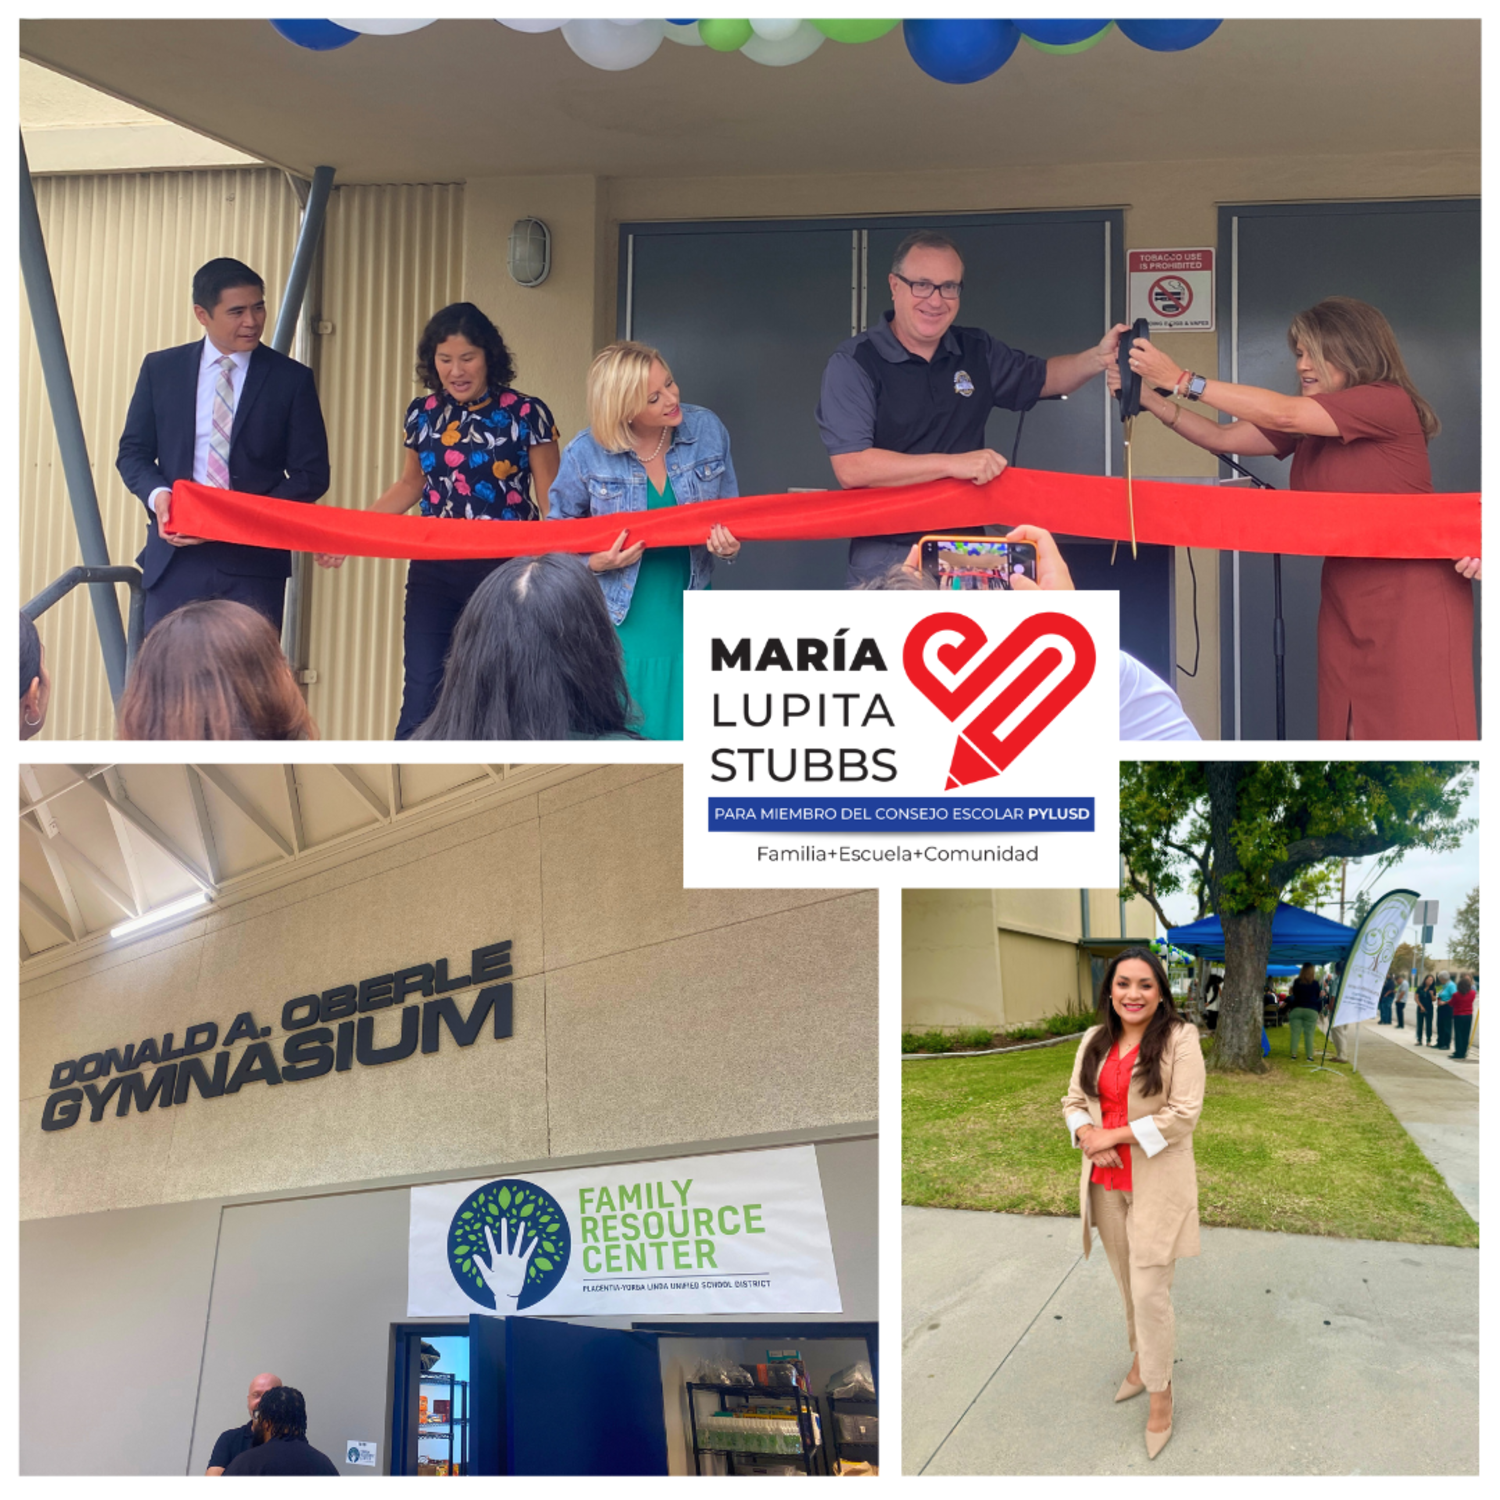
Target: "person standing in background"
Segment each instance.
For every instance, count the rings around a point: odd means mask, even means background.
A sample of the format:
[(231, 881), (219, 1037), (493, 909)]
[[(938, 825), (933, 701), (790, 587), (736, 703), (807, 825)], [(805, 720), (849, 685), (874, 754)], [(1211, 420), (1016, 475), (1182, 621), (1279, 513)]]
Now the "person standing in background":
[(282, 1386), (281, 1377), (272, 1373), (263, 1373), (256, 1376), (250, 1384), (247, 1400), (247, 1408), (250, 1420), (241, 1426), (224, 1431), (216, 1441), (206, 1471), (209, 1476), (223, 1475), (231, 1461), (241, 1453), (249, 1450), (255, 1444), (252, 1428), (256, 1412), (266, 1391)]

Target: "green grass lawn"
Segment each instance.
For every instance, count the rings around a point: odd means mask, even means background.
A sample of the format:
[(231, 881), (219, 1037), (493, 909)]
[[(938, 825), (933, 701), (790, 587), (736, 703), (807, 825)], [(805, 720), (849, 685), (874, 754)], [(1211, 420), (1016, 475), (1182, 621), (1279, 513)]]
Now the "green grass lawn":
[[(1287, 1028), (1271, 1031), (1270, 1074), (1236, 1076), (1209, 1074), (1204, 1111), (1194, 1137), (1202, 1224), (1284, 1232), (1470, 1247), (1478, 1245), (1478, 1228), (1380, 1098), (1345, 1065), (1321, 1073), (1289, 1060)], [(911, 1205), (1046, 1215), (1074, 1215), (1078, 1204), (1079, 1153), (1069, 1145), (1060, 1107), (1077, 1047), (1065, 1045), (991, 1057), (904, 1063), (903, 1201)]]

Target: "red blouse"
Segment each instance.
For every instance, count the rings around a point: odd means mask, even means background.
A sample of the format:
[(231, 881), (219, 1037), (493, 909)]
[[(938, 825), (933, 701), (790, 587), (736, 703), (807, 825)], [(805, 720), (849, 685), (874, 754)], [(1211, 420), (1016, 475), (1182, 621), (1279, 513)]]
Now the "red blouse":
[[(1098, 1084), (1103, 1129), (1119, 1129), (1129, 1125), (1128, 1110), (1130, 1081), (1138, 1048), (1133, 1046), (1123, 1057), (1117, 1055), (1117, 1048), (1111, 1048), (1100, 1070)], [(1095, 1164), (1090, 1181), (1109, 1190), (1130, 1190), (1132, 1186), (1130, 1146), (1121, 1144), (1114, 1147), (1122, 1163), (1121, 1168), (1109, 1168)]]

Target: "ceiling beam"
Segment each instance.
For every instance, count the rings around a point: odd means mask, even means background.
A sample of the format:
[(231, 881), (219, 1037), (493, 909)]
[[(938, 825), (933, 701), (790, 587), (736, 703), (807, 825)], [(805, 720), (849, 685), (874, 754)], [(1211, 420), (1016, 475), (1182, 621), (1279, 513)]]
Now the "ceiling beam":
[(306, 848), (305, 831), (300, 792), (296, 781), (295, 768), (288, 764), (282, 766), (291, 822), (293, 850), (299, 854)]
[(364, 781), (350, 765), (334, 764), (332, 768), (361, 798), (376, 814), (381, 821), (389, 821), (390, 815), (386, 805), (380, 798)]
[(25, 906), (52, 928), (65, 940), (73, 941), (66, 920), (53, 911), (50, 906), (23, 884), (19, 888), (22, 902)]
[(237, 811), (274, 844), (284, 858), (294, 858), (296, 851), (266, 815), (232, 782), (221, 768), (202, 765), (196, 765), (188, 768), (215, 787)]
[(390, 815), (393, 820), (402, 813), (402, 794), (401, 769), (399, 764), (392, 763), (387, 766), (388, 778), (388, 796)]
[(185, 764), (183, 768), (208, 869), (216, 884), (222, 880), (222, 871), (202, 783), (202, 779), (196, 767)]
[(75, 846), (60, 834), (50, 841), (46, 840), (30, 818), (22, 820), (22, 824), (43, 847), (49, 842), (62, 858), (84, 876), (104, 897), (127, 917), (132, 918), (141, 914), (141, 908), (138, 902), (121, 889)]
[[(113, 806), (108, 809), (110, 823), (124, 865), (130, 887), (138, 912), (144, 913), (149, 906), (139, 859), (131, 834), (131, 825)], [(117, 767), (107, 767), (103, 773), (105, 786), (113, 797), (126, 800), (123, 782)]]
[(211, 896), (217, 893), (215, 884), (208, 874), (123, 793), (123, 789), (115, 795), (90, 777), (86, 767), (73, 766), (74, 772), (84, 778), (84, 785), (108, 807), (113, 809), (206, 893)]
[(80, 909), (69, 877), (59, 854), (40, 826), (40, 818), (47, 815), (40, 810), (26, 821), (40, 848), (62, 902), (73, 940), (80, 940), (88, 931)]

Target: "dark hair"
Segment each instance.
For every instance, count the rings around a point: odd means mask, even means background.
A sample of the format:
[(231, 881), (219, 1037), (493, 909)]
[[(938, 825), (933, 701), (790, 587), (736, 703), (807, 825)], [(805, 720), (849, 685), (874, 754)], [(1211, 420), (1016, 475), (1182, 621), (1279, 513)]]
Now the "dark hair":
[(917, 230), (907, 235), (895, 249), (891, 267), (892, 274), (901, 274), (907, 256), (913, 249), (926, 248), (952, 251), (962, 262), (963, 258), (957, 246), (946, 234), (932, 230)]
[(42, 646), (35, 624), (25, 612), (20, 611), (20, 686), (19, 697), (24, 698), (33, 683), (41, 674)]
[(469, 302), (458, 302), (442, 308), (430, 318), (421, 335), (417, 349), (416, 377), (429, 391), (440, 392), (443, 387), (434, 365), (434, 357), (437, 347), (449, 338), (460, 335), (485, 353), (488, 390), (493, 394), (511, 385), (515, 377), (514, 360), (497, 327), (481, 309)]
[(317, 738), (317, 732), (272, 625), (263, 615), (243, 604), (221, 599), (193, 601), (168, 615), (150, 631), (139, 652), (118, 708), (118, 738), (133, 740), (301, 740)]
[(1473, 988), (1473, 983), (1468, 973), (1464, 971), (1456, 981), (1456, 993), (1469, 993)]
[(305, 1401), (301, 1391), (289, 1386), (280, 1385), (263, 1392), (255, 1412), (275, 1437), (305, 1440), (307, 1423)]
[(622, 649), (596, 578), (581, 559), (566, 553), (508, 560), (493, 571), (475, 591), (456, 625), (436, 708), (412, 737), (425, 740), (554, 740), (629, 735), (633, 709), (624, 677)]
[(191, 294), (194, 305), (212, 313), (225, 291), (238, 286), (255, 286), (264, 292), (264, 279), (242, 261), (229, 257), (221, 257), (210, 261), (199, 268), (193, 276)]
[(1151, 969), (1162, 998), (1140, 1042), (1134, 1073), (1141, 1078), (1143, 1091), (1148, 1095), (1159, 1093), (1162, 1087), (1161, 1060), (1171, 1034), (1177, 1025), (1184, 1024), (1170, 992), (1168, 976), (1157, 956), (1145, 947), (1133, 946), (1114, 954), (1106, 969), (1098, 998), (1100, 1025), (1085, 1045), (1081, 1070), (1081, 1085), (1089, 1097), (1098, 1097), (1097, 1078), (1106, 1056), (1123, 1033), (1123, 1023), (1112, 1005), (1112, 985), (1115, 974), (1122, 961), (1143, 960)]

